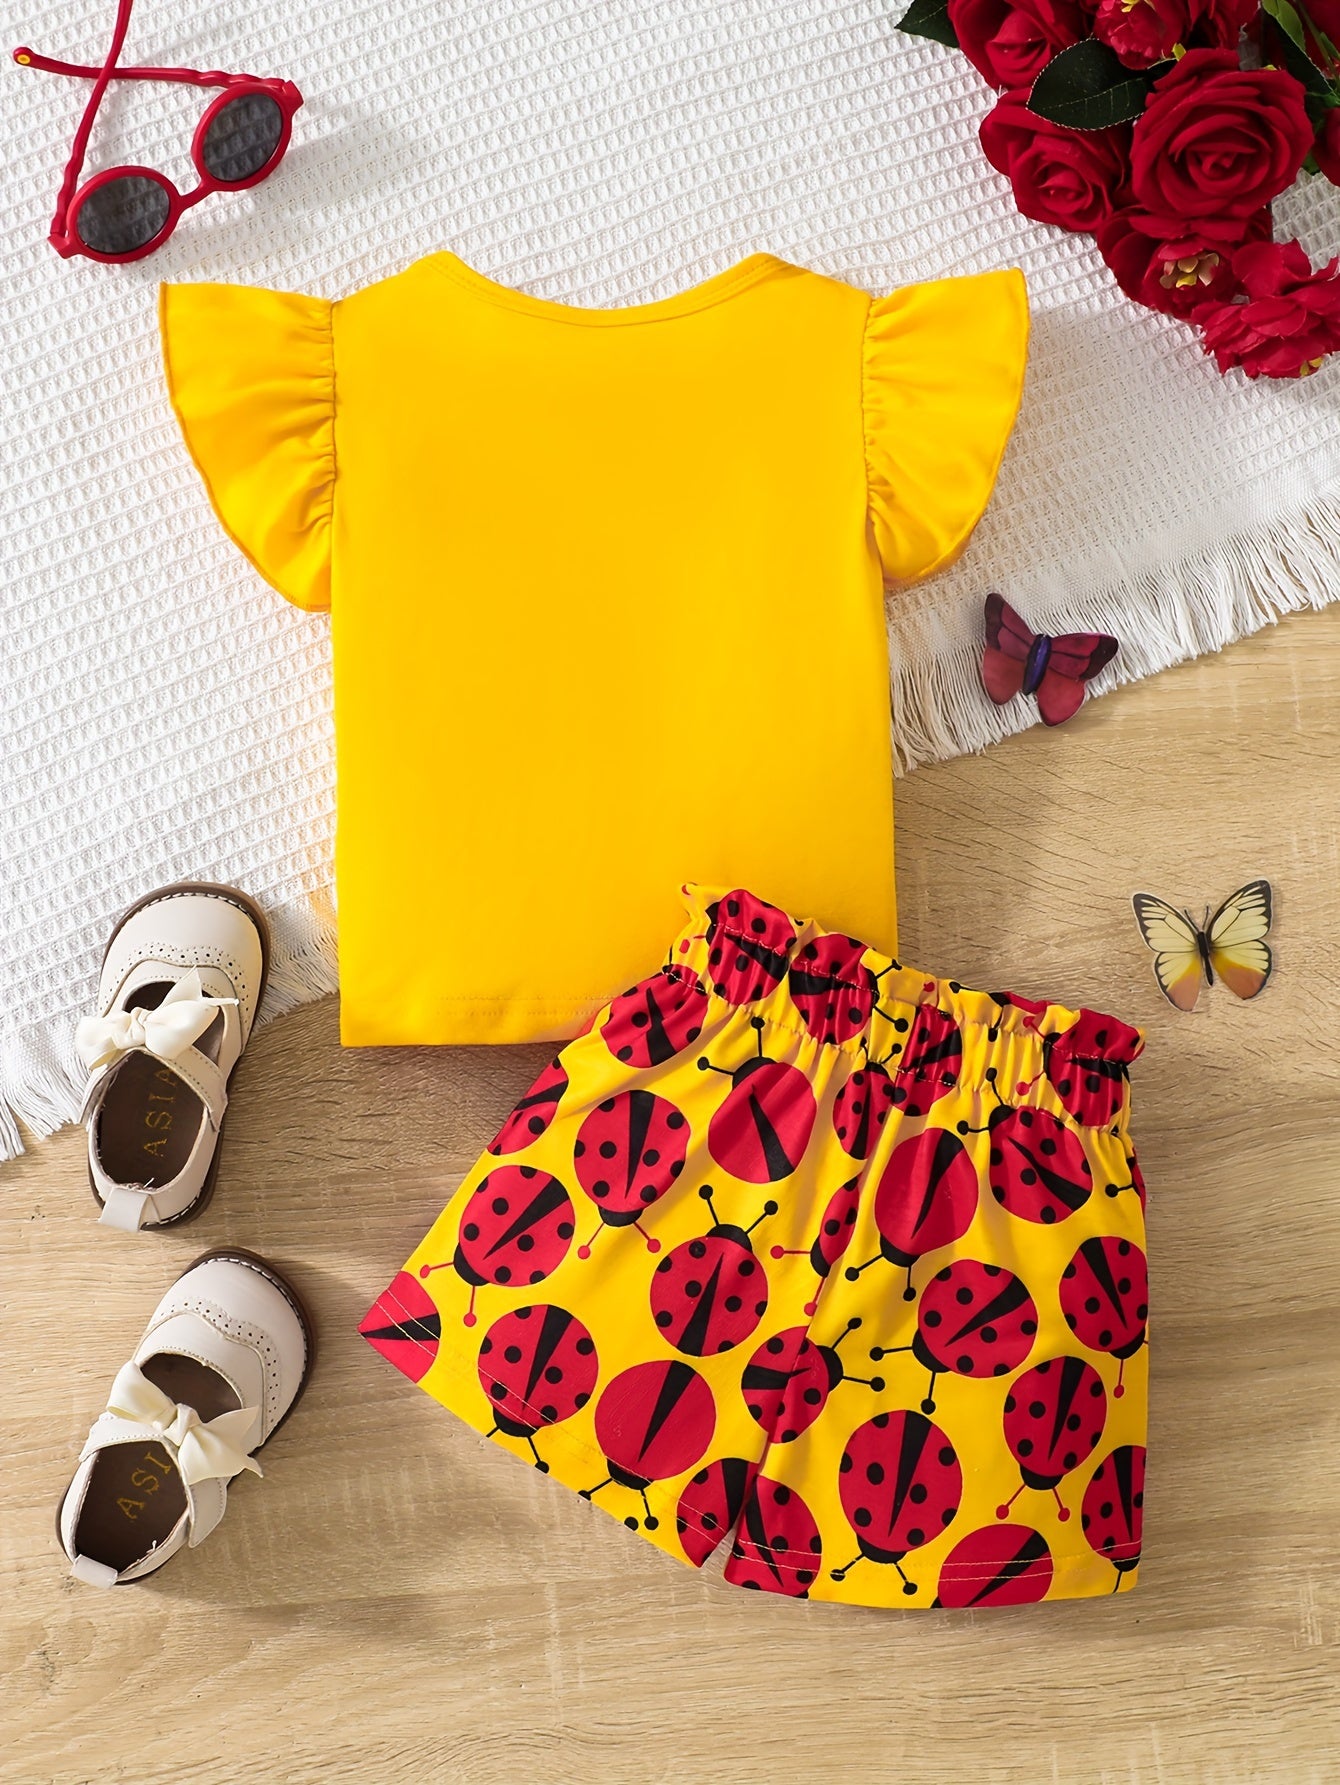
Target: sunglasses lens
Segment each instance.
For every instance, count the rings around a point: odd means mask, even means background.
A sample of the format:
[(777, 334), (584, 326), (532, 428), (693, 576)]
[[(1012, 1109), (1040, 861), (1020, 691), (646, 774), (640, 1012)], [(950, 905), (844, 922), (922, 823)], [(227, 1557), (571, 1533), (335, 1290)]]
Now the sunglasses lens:
[(216, 112), (206, 131), (201, 151), (203, 165), (212, 178), (227, 185), (255, 177), (274, 157), (283, 132), (283, 113), (277, 101), (269, 95), (255, 92), (239, 96)]
[(99, 186), (81, 202), (74, 220), (75, 229), (82, 243), (95, 252), (113, 256), (129, 254), (150, 244), (166, 227), (170, 210), (169, 193), (160, 183), (145, 176), (128, 174)]

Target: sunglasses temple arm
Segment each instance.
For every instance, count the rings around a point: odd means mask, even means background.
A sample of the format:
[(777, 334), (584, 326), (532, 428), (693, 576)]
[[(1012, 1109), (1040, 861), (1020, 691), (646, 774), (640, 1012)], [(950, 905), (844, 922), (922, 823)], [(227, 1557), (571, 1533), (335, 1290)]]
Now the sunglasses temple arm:
[[(255, 78), (229, 74), (222, 71), (203, 72), (190, 69), (162, 68), (134, 66), (116, 68), (111, 75), (112, 80), (148, 80), (177, 82), (200, 86), (224, 86), (237, 79)], [(43, 56), (24, 45), (13, 51), (13, 60), (40, 71), (81, 78), (97, 79), (103, 71), (96, 66), (76, 64)]]
[(112, 40), (106, 60), (98, 74), (74, 139), (59, 193), (51, 231), (52, 243), (65, 248), (69, 239), (68, 211), (81, 171), (97, 113), (112, 76), (127, 34), (133, 0), (118, 0), (117, 16)]

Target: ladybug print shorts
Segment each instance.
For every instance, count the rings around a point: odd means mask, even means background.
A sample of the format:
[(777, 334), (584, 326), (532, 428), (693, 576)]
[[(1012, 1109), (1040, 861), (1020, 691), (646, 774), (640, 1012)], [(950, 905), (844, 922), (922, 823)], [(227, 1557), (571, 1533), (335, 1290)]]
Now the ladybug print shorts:
[(1002, 1605), (1130, 1590), (1140, 1557), (1146, 1417), (1147, 1291), (1142, 1182), (1128, 1135), (1128, 1066), (1142, 1047), (1138, 1031), (1114, 1019), (933, 979), (747, 894), (688, 887), (689, 920), (660, 971), (615, 999), (544, 1070), (360, 1328), (377, 1350), (468, 1423), (694, 1567), (724, 1544), (727, 1583), (790, 1596), (889, 1607)]

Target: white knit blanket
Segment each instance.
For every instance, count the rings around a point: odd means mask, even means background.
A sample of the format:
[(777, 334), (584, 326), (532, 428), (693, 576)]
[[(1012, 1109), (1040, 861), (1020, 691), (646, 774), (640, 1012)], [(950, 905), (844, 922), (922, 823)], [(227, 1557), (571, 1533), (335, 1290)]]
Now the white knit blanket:
[[(9, 66), (0, 118), (3, 638), (0, 654), (0, 1158), (18, 1149), (15, 1113), (41, 1132), (73, 1117), (79, 1078), (70, 1040), (114, 913), (153, 885), (188, 876), (239, 882), (277, 912), (278, 949), (270, 1014), (335, 985), (330, 861), (333, 809), (327, 627), (269, 593), (222, 535), (183, 450), (161, 386), (152, 297), (159, 278), (239, 280), (337, 297), (446, 244), (491, 277), (552, 298), (600, 307), (662, 297), (761, 249), (870, 289), (1018, 263), (1030, 281), (1036, 330), (1026, 402), (992, 510), (959, 568), (891, 606), (895, 728), (904, 765), (977, 747), (1034, 721), (1030, 708), (992, 709), (975, 679), (982, 594), (996, 586), (1052, 631), (1083, 622), (1118, 634), (1123, 653), (1105, 679), (1140, 676), (1340, 592), (1340, 366), (1287, 387), (1219, 378), (1186, 330), (1122, 300), (1087, 241), (1023, 221), (975, 141), (989, 95), (963, 57), (895, 32), (896, 0), (623, 0), (261, 0), (230, 6), (139, 0), (126, 59), (290, 76), (307, 95), (285, 166), (251, 195), (208, 199), (160, 253), (127, 269), (60, 261), (42, 239), (84, 92), (80, 83)], [(121, 87), (94, 140), (95, 157), (155, 165), (187, 184), (189, 135), (204, 100), (190, 89)], [(97, 61), (111, 32), (112, 0), (17, 0), (14, 31), (46, 54)], [(1281, 207), (1280, 232), (1302, 235), (1316, 257), (1340, 250), (1340, 192), (1321, 183)]]

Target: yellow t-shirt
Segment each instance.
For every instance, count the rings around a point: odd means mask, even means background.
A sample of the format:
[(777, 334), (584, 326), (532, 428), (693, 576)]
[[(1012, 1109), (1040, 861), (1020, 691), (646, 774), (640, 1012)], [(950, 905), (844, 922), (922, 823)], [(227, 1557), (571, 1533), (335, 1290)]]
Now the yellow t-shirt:
[(332, 610), (339, 817), (337, 851), (343, 1038), (347, 1044), (506, 1042), (571, 1036), (608, 999), (656, 968), (678, 923), (682, 881), (737, 885), (891, 953), (896, 949), (891, 760), (882, 584), (921, 577), (952, 561), (987, 501), (1020, 396), (1028, 328), (1023, 276), (1009, 271), (909, 287), (880, 299), (763, 254), (666, 301), (606, 312), (575, 308), (503, 288), (442, 252), (339, 302), (216, 283), (162, 287), (161, 322), (169, 386), (186, 439), (222, 523), (263, 577), (300, 607)]

